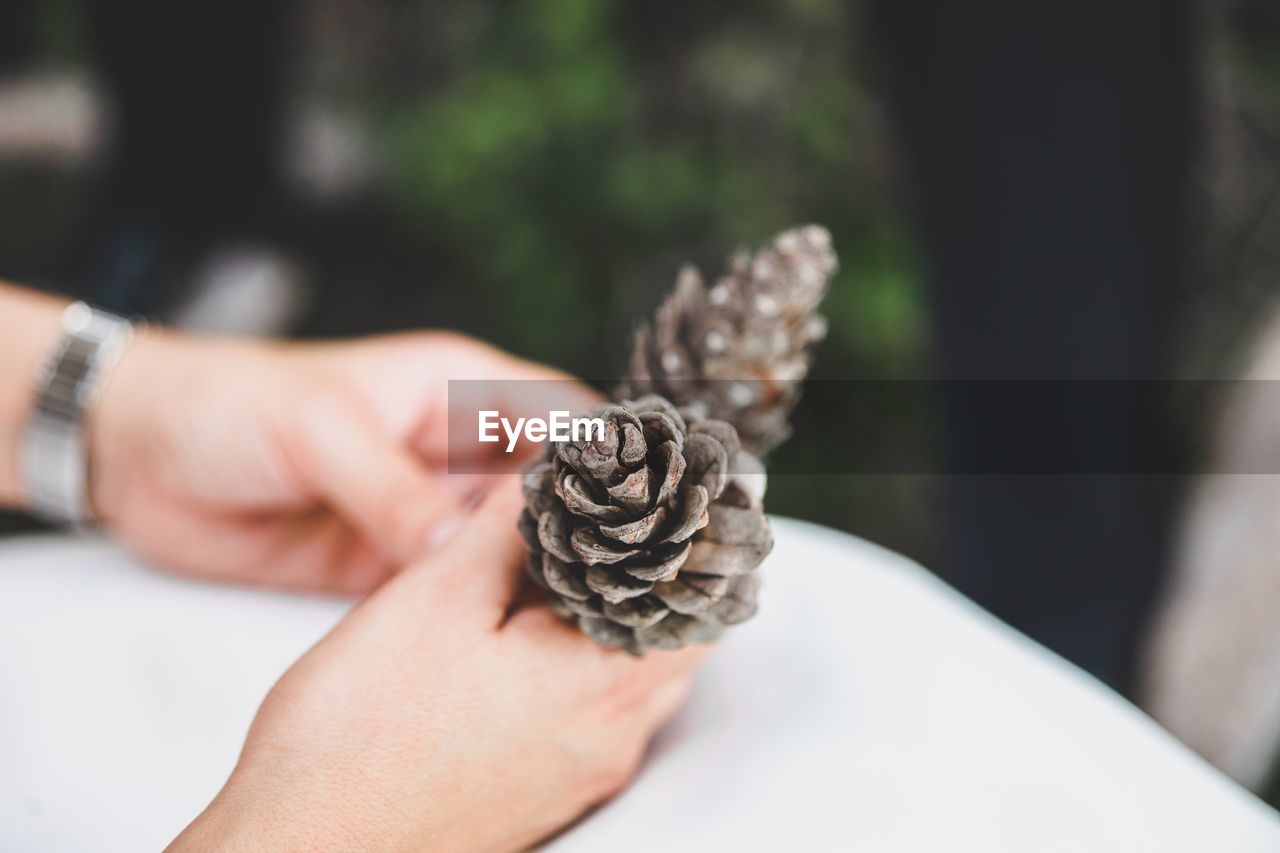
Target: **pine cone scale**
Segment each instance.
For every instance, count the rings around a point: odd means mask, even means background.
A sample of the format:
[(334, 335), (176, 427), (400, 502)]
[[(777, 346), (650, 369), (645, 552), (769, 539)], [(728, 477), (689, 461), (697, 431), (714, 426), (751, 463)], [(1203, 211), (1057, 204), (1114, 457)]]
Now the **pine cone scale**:
[(626, 564), (621, 567), (626, 573), (638, 580), (654, 582), (667, 580), (675, 576), (687, 561), (692, 549), (692, 543), (686, 540), (667, 553), (658, 552), (651, 556), (652, 563), (636, 563)]
[(585, 573), (586, 585), (591, 591), (599, 594), (606, 603), (614, 604), (646, 594), (653, 589), (654, 583), (639, 581), (623, 572), (611, 572), (601, 566), (588, 566)]
[(689, 574), (679, 579), (656, 585), (653, 591), (654, 595), (671, 610), (684, 615), (697, 615), (705, 613), (718, 603), (729, 591), (729, 579), (722, 577)]
[(638, 548), (620, 548), (621, 543), (612, 543), (600, 535), (597, 528), (580, 526), (575, 528), (569, 540), (572, 549), (580, 560), (588, 566), (603, 565), (613, 565), (643, 552)]
[(741, 546), (758, 546), (767, 551), (772, 545), (771, 531), (762, 514), (752, 509), (717, 504), (708, 509), (709, 520), (703, 532), (703, 540), (712, 543), (720, 543)]
[(616, 485), (606, 487), (607, 495), (626, 511), (630, 513), (644, 512), (649, 503), (649, 485), (650, 469), (645, 466), (627, 475), (622, 482)]
[(580, 601), (584, 601), (590, 598), (593, 592), (588, 586), (580, 573), (575, 573), (571, 568), (571, 564), (564, 563), (553, 555), (547, 553), (542, 555), (541, 570), (541, 576), (546, 586), (564, 597)]
[[(623, 508), (601, 502), (588, 492), (581, 477), (571, 471), (566, 471), (562, 477), (555, 481), (555, 492), (561, 499), (572, 514), (603, 522), (622, 523), (628, 520), (628, 514)], [(550, 509), (549, 506), (542, 509)]]
[(695, 485), (681, 492), (679, 496), (677, 520), (672, 529), (666, 536), (667, 541), (683, 541), (707, 524), (709, 518), (707, 510), (711, 499), (707, 489), (701, 485)]
[(577, 561), (577, 555), (575, 551), (570, 545), (565, 529), (565, 518), (552, 510), (542, 513), (538, 520), (537, 536), (540, 546), (563, 561), (571, 563)]
[(754, 545), (729, 545), (722, 543), (700, 542), (695, 544), (691, 550), (690, 558), (700, 571), (707, 574), (725, 577), (731, 577), (745, 574), (753, 570), (768, 552), (768, 548), (763, 549)]
[(632, 545), (645, 543), (652, 539), (662, 523), (667, 519), (668, 511), (664, 506), (660, 505), (650, 513), (634, 521), (627, 522), (617, 525), (600, 525), (599, 530), (611, 539), (624, 544)]

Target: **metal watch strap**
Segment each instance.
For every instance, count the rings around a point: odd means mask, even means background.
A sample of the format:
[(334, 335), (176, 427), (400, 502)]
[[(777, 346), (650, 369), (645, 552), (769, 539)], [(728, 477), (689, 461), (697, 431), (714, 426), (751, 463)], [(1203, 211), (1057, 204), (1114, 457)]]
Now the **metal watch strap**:
[(126, 319), (94, 309), (81, 301), (67, 306), (62, 317), (61, 338), (38, 379), (37, 396), (22, 439), (21, 463), (28, 508), (34, 513), (51, 521), (79, 524), (88, 520), (88, 459), (84, 420), (108, 373), (133, 337), (133, 325)]

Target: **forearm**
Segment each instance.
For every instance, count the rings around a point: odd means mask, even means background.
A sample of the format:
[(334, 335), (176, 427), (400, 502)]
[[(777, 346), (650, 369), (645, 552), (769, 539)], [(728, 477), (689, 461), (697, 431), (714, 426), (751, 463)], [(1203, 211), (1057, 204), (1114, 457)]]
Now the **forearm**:
[(40, 367), (56, 340), (62, 312), (66, 305), (66, 300), (0, 283), (0, 507), (13, 507), (21, 505), (23, 492), (19, 471), (19, 444), (23, 426), (34, 400), (35, 380)]

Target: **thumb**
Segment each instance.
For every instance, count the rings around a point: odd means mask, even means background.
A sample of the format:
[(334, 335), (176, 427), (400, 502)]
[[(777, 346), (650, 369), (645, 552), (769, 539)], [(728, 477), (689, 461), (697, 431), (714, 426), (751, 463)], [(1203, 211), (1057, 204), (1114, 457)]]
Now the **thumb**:
[(322, 498), (359, 530), (388, 559), (400, 566), (422, 556), (460, 524), (463, 508), (458, 496), (434, 480), (408, 448), (386, 433), (366, 411), (348, 401), (322, 398), (306, 402), (299, 414), (300, 427), (294, 450), (303, 480)]

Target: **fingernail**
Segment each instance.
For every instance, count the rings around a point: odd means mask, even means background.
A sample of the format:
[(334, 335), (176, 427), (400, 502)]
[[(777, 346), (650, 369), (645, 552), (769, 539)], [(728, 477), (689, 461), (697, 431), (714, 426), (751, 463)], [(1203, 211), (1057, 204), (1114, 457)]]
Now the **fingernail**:
[(441, 547), (454, 536), (460, 528), (465, 517), (465, 513), (459, 512), (444, 518), (431, 529), (426, 538), (426, 549), (429, 553)]

